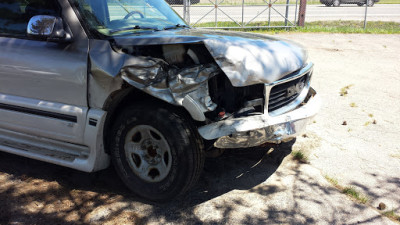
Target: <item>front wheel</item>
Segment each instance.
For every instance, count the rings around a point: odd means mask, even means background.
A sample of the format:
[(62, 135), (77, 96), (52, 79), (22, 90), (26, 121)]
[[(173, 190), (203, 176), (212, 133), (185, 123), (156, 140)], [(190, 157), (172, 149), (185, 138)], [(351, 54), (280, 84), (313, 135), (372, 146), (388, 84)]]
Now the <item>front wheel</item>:
[(368, 7), (372, 7), (374, 4), (374, 0), (368, 0), (367, 3), (367, 5)]
[(138, 195), (147, 199), (154, 201), (165, 201), (182, 194), (195, 184), (199, 177), (204, 165), (204, 154), (202, 141), (191, 121), (184, 116), (184, 114), (173, 109), (163, 108), (144, 104), (124, 110), (116, 121), (113, 127), (111, 143), (112, 155), (113, 163), (119, 175), (128, 188)]

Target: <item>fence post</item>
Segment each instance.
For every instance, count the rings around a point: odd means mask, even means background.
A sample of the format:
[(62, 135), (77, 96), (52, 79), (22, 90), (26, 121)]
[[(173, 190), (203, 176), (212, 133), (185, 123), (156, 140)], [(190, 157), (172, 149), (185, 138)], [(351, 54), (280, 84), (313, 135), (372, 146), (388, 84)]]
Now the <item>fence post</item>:
[(366, 0), (365, 5), (365, 10), (364, 25), (364, 31), (366, 29), (367, 23), (367, 14), (368, 4), (368, 0)]
[(298, 22), (298, 26), (302, 26), (304, 27), (306, 11), (306, 8), (307, 0), (300, 0), (299, 15)]
[(268, 27), (270, 27), (271, 17), (271, 9), (272, 5), (271, 0), (269, 0), (268, 7), (269, 7), (268, 10), (269, 10), (268, 13)]
[(187, 1), (185, 0), (183, 0), (183, 18), (187, 23), (187, 9), (188, 11), (187, 6)]
[(242, 24), (241, 25), (243, 29), (244, 27), (244, 8), (245, 0), (242, 0)]
[(289, 3), (290, 0), (288, 0), (286, 1), (286, 5), (285, 20), (285, 27), (287, 27), (288, 23), (288, 17), (289, 9), (289, 5), (290, 1)]
[(219, 5), (218, 0), (215, 0), (215, 7), (214, 5), (215, 11), (215, 27), (218, 27), (218, 9)]
[(183, 0), (183, 18), (189, 25), (190, 23), (190, 0)]

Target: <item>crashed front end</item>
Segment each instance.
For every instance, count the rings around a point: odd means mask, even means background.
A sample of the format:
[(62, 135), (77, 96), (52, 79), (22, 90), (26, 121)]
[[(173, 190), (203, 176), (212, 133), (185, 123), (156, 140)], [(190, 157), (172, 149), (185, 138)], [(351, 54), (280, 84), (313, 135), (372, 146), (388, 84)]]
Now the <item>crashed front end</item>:
[[(134, 87), (168, 103), (185, 108), (194, 120), (200, 122), (198, 128), (199, 133), (204, 139), (214, 141), (214, 146), (220, 148), (239, 148), (256, 146), (268, 142), (277, 143), (290, 140), (304, 130), (306, 125), (319, 109), (320, 101), (315, 91), (311, 88), (310, 83), (313, 71), (313, 63), (307, 63), (307, 53), (297, 44), (260, 35), (185, 29), (177, 31), (162, 31), (152, 34), (116, 38), (110, 59), (96, 57), (107, 55), (101, 52), (91, 51), (92, 70), (106, 71), (114, 76), (120, 75), (124, 81)], [(116, 61), (120, 63), (114, 68), (100, 68), (104, 61)], [(99, 46), (91, 49), (104, 49)], [(100, 44), (95, 41), (91, 45)]]
[[(301, 69), (280, 80), (266, 84), (258, 84), (245, 87), (241, 87), (253, 93), (250, 98), (243, 102), (244, 107), (237, 112), (228, 116), (224, 113), (219, 114), (220, 120), (203, 126), (198, 129), (201, 136), (207, 140), (215, 140), (214, 146), (220, 148), (240, 148), (257, 146), (267, 142), (272, 143), (278, 143), (288, 141), (302, 133), (309, 122), (316, 114), (320, 107), (320, 100), (315, 91), (310, 86), (310, 82), (313, 70), (313, 64), (310, 63)], [(258, 93), (262, 89), (262, 94)]]

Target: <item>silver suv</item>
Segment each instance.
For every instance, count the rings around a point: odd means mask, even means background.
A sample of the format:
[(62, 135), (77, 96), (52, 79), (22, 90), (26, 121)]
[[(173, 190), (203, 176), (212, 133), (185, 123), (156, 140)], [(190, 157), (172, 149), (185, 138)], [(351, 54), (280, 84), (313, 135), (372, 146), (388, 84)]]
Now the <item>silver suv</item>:
[(320, 101), (317, 94), (310, 86), (313, 64), (307, 61), (307, 53), (296, 44), (257, 34), (221, 32), (191, 28), (162, 0), (0, 0), (0, 150), (11, 153), (87, 172), (97, 171), (106, 168), (112, 162), (124, 183), (135, 193), (145, 198), (156, 201), (165, 201), (185, 192), (198, 180), (203, 167), (205, 154), (209, 149), (240, 148), (255, 146), (268, 142), (277, 143), (291, 139), (304, 129), (308, 121), (317, 113)]

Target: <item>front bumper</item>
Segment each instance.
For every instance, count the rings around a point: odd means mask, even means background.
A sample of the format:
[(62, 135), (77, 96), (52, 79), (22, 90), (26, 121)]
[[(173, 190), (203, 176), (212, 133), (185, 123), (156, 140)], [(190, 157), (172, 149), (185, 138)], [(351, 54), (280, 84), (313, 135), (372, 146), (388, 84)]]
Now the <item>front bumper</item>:
[(241, 148), (257, 146), (268, 142), (273, 143), (278, 143), (288, 141), (297, 136), (304, 130), (307, 124), (316, 114), (320, 110), (321, 101), (315, 90), (310, 87), (308, 90), (307, 96), (301, 104), (296, 108), (288, 112), (275, 116), (270, 116), (267, 112), (267, 114), (258, 115), (224, 120), (203, 126), (198, 129), (199, 132), (202, 137), (207, 140), (212, 140), (216, 139), (214, 146), (220, 148)]

